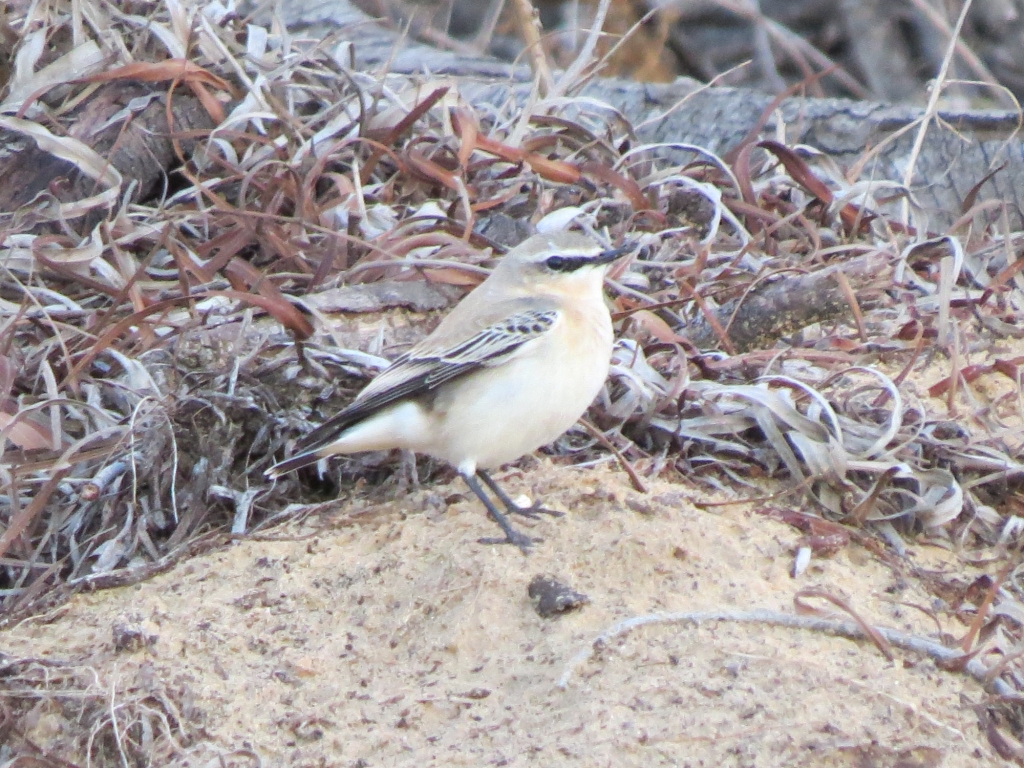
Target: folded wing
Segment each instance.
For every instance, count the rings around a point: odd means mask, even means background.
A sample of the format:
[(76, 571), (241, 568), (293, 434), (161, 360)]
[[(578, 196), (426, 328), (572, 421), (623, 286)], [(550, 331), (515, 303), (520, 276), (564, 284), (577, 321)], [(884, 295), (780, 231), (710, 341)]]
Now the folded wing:
[(558, 321), (560, 314), (557, 309), (520, 311), (485, 328), (462, 342), (444, 349), (427, 351), (417, 348), (398, 358), (365, 388), (349, 406), (299, 440), (296, 446), (297, 455), (274, 468), (292, 465), (304, 454), (314, 454), (337, 439), (345, 430), (395, 402), (427, 393), (445, 383), (481, 368), (500, 365), (522, 352), (525, 346), (547, 334)]

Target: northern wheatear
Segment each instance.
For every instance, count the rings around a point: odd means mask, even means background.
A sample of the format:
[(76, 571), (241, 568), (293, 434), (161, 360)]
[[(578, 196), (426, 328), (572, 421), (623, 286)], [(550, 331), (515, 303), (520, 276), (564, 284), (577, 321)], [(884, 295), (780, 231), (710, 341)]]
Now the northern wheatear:
[(487, 472), (553, 441), (575, 424), (599, 392), (608, 375), (613, 336), (611, 318), (603, 296), (603, 279), (609, 265), (632, 248), (605, 250), (587, 235), (560, 232), (533, 236), (503, 257), (489, 277), (464, 298), (429, 336), (397, 359), (368, 385), (350, 405), (298, 441), (295, 455), (266, 471), (271, 479), (334, 454), (401, 448), (428, 454), (452, 463), (504, 532), (508, 541), (526, 551), (532, 540), (514, 529), (480, 485), (481, 478), (510, 513), (536, 517), (541, 507), (520, 508), (504, 493)]

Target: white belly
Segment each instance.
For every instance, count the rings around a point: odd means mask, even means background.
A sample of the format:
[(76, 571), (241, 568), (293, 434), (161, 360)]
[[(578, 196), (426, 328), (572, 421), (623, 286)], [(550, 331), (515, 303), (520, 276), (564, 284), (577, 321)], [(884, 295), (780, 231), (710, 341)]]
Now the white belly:
[(498, 467), (553, 441), (575, 424), (595, 398), (607, 377), (612, 344), (611, 320), (604, 314), (595, 326), (576, 333), (570, 341), (566, 336), (566, 323), (561, 323), (526, 355), (497, 367), (481, 369), (445, 386), (433, 405), (434, 428), (429, 444), (409, 447), (435, 456), (463, 469)]

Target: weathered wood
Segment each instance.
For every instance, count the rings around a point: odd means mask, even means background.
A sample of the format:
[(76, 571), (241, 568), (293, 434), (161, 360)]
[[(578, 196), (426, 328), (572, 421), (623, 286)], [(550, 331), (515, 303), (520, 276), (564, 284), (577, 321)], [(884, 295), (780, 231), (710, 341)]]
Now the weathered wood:
[[(929, 215), (931, 229), (940, 230), (958, 218), (971, 190), (995, 168), (1007, 165), (978, 188), (977, 201), (996, 200), (1006, 203), (1012, 227), (1020, 227), (1024, 221), (1024, 143), (1015, 133), (1020, 118), (1016, 113), (1002, 110), (942, 111), (942, 124), (930, 127), (916, 165), (913, 192)], [(512, 97), (524, 104), (529, 94), (530, 71), (485, 57), (442, 51), (405, 39), (373, 22), (345, 0), (315, 0), (288, 4), (284, 14), (289, 25), (318, 36), (342, 29), (341, 38), (352, 42), (357, 66), (366, 69), (380, 68), (386, 63), (391, 72), (445, 74), (461, 77), (461, 92), (474, 100), (499, 104)], [(637, 136), (641, 141), (694, 143), (721, 154), (738, 145), (773, 102), (772, 96), (751, 90), (724, 88), (699, 90), (696, 82), (684, 78), (670, 84), (647, 84), (618, 80), (593, 79), (581, 92), (618, 108), (634, 125), (646, 123)], [(787, 142), (808, 144), (825, 152), (846, 168), (854, 164), (864, 153), (919, 119), (923, 111), (916, 107), (832, 99), (791, 98), (784, 101), (762, 130), (762, 136), (774, 136), (783, 125)], [(861, 177), (901, 181), (908, 163), (916, 129), (911, 129), (884, 147), (876, 162), (869, 164)], [(687, 97), (687, 101), (663, 117), (659, 117)]]
[[(969, 111), (942, 114), (943, 126), (931, 126), (916, 165), (914, 194), (928, 213), (932, 230), (939, 230), (958, 218), (971, 190), (996, 167), (1006, 166), (983, 183), (977, 193), (977, 201), (995, 200), (1005, 202), (1012, 227), (1024, 224), (1024, 144), (1014, 135), (1019, 116), (1007, 111)], [(343, 0), (285, 3), (286, 22), (317, 37), (333, 33), (353, 44), (356, 65), (362, 69), (388, 68), (392, 72), (446, 74), (460, 77), (462, 94), (473, 100), (499, 104), (511, 98), (525, 104), (530, 88), (530, 70), (489, 58), (442, 51), (401, 38)], [(582, 91), (619, 109), (639, 129), (640, 142), (686, 142), (723, 153), (738, 145), (773, 102), (769, 95), (749, 90), (721, 88), (699, 90), (696, 82), (682, 79), (670, 84), (645, 84), (626, 81), (594, 79)], [(814, 145), (848, 168), (869, 148), (874, 147), (921, 117), (919, 108), (845, 100), (792, 98), (785, 100), (769, 119), (761, 134), (773, 135), (784, 126), (787, 142)], [(119, 123), (88, 140), (102, 151), (118, 141), (113, 163), (127, 178), (140, 180), (139, 195), (151, 191), (174, 161), (165, 121), (161, 124), (164, 105), (160, 98), (149, 105), (122, 136)], [(29, 146), (28, 151), (0, 158), (0, 177), (14, 181), (0, 188), (0, 211), (12, 211), (48, 186), (63, 198), (65, 186), (53, 180), (71, 173), (70, 185), (92, 183), (76, 177), (72, 168)], [(876, 162), (869, 164), (861, 177), (900, 180), (906, 168), (915, 131), (909, 130), (883, 148)], [(182, 94), (175, 97), (175, 129), (184, 130), (209, 125), (189, 97)], [(137, 93), (121, 84), (121, 96), (108, 96), (111, 114)]]
[[(188, 156), (195, 142), (187, 136), (191, 131), (213, 127), (213, 122), (196, 98), (179, 90), (174, 95), (171, 107), (171, 124), (168, 125), (166, 85), (119, 81), (101, 87), (87, 102), (76, 111), (70, 134), (103, 155), (121, 173), (126, 185), (133, 181), (138, 182), (132, 194), (132, 200), (145, 199), (158, 191), (167, 182), (167, 173), (178, 163), (172, 139), (177, 138), (184, 154)], [(15, 212), (45, 190), (61, 203), (78, 200), (94, 194), (96, 183), (72, 164), (38, 148), (32, 141), (20, 136), (13, 137), (0, 129), (0, 142), (8, 151), (0, 160), (0, 213)], [(129, 118), (114, 119), (135, 99), (136, 107)]]
[[(804, 274), (787, 274), (757, 288), (741, 299), (727, 303), (713, 311), (719, 326), (724, 328), (731, 343), (738, 352), (769, 348), (780, 338), (813, 324), (841, 321), (853, 316), (850, 301), (842, 286), (840, 271), (856, 293), (856, 299), (862, 310), (868, 310), (882, 298), (883, 291), (891, 285), (890, 256), (882, 250), (829, 267)], [(718, 346), (718, 335), (703, 316), (699, 316), (685, 329), (686, 336), (698, 349)]]

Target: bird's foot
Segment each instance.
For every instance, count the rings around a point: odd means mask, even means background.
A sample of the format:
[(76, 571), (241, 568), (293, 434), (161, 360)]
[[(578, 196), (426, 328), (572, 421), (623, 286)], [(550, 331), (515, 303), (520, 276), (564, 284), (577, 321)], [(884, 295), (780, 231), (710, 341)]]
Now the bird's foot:
[(491, 489), (505, 507), (507, 512), (536, 520), (542, 515), (557, 517), (565, 516), (563, 513), (546, 508), (539, 504), (535, 503), (525, 506), (518, 505), (491, 477), (486, 471), (477, 469), (477, 473)]
[(546, 508), (536, 503), (526, 507), (518, 505), (514, 504), (507, 507), (507, 511), (511, 514), (521, 515), (530, 519), (536, 520), (540, 519), (541, 515), (547, 515), (553, 517), (563, 517), (564, 513)]
[[(505, 514), (502, 513), (482, 489), (476, 475), (462, 474), (464, 480), (486, 508), (490, 517), (496, 522), (505, 534), (505, 538), (482, 538), (477, 541), (486, 544), (514, 544), (525, 554), (529, 554), (530, 547), (539, 541), (530, 538), (514, 529)], [(536, 505), (521, 507), (515, 504), (485, 472), (478, 472), (506, 508), (508, 513), (521, 515), (533, 519), (539, 518), (541, 514), (559, 515), (561, 514)]]
[(477, 540), (479, 544), (496, 545), (510, 544), (519, 548), (524, 555), (528, 555), (533, 544), (542, 542), (542, 539), (533, 539), (513, 529), (507, 533), (506, 538), (490, 537), (482, 537)]

